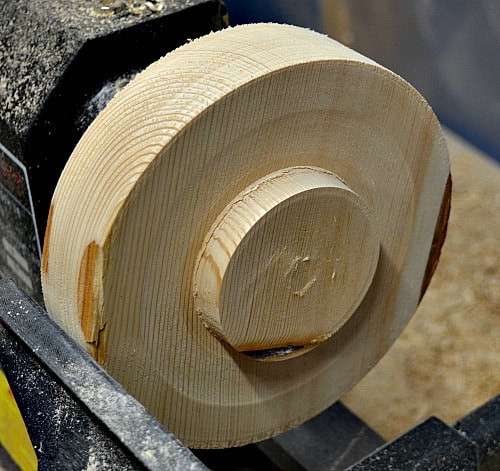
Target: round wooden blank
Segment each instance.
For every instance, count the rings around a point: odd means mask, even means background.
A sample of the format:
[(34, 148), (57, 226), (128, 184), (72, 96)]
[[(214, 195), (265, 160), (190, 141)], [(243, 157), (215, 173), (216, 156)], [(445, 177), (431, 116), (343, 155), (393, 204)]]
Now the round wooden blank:
[[(421, 96), (400, 77), (325, 36), (303, 28), (272, 24), (256, 24), (229, 28), (188, 43), (148, 67), (111, 101), (87, 130), (68, 161), (54, 193), (44, 245), (42, 276), (45, 304), (50, 315), (185, 444), (194, 448), (221, 448), (258, 441), (295, 426), (325, 409), (356, 383), (377, 362), (401, 332), (418, 305), (449, 171), (446, 147), (437, 120)], [(258, 312), (249, 307), (253, 287), (259, 293)], [(247, 330), (238, 329), (240, 306)], [(279, 300), (293, 307), (279, 308)], [(256, 284), (247, 284), (245, 272)], [(221, 280), (206, 280), (215, 273)], [(214, 259), (215, 270), (205, 261)]]

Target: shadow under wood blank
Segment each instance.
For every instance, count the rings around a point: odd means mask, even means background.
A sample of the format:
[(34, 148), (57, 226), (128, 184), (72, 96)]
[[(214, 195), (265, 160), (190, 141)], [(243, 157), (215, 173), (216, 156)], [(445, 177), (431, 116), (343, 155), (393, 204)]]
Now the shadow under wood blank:
[(429, 280), (428, 268), (435, 265), (444, 236), (447, 215), (449, 166), (446, 148), (438, 122), (423, 98), (400, 77), (323, 35), (298, 27), (270, 24), (231, 27), (186, 44), (148, 67), (114, 98), (90, 126), (75, 149), (62, 174), (53, 197), (44, 246), (42, 274), (44, 297), (49, 314), (184, 443), (192, 448), (218, 448), (240, 445), (273, 436), (321, 412), (361, 379), (394, 342), (414, 312)]

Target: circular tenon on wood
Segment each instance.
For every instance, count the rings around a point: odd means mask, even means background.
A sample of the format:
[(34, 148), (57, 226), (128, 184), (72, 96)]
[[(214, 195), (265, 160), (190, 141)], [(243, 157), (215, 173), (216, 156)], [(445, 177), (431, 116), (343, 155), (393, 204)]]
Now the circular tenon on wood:
[[(333, 174), (322, 169), (307, 167), (291, 167), (267, 175), (244, 190), (225, 208), (209, 232), (196, 265), (193, 285), (196, 310), (211, 331), (238, 351), (246, 352), (255, 358), (281, 360), (304, 353), (328, 338), (343, 325), (360, 303), (366, 293), (375, 272), (379, 245), (372, 209)], [(290, 259), (290, 253), (300, 254)]]
[(50, 315), (185, 444), (193, 448), (223, 448), (261, 440), (293, 427), (325, 409), (364, 376), (400, 334), (416, 308), (438, 254), (444, 228), (442, 203), (450, 173), (447, 152), (438, 122), (421, 96), (400, 77), (327, 37), (304, 28), (272, 24), (252, 24), (222, 30), (186, 44), (148, 67), (115, 97), (88, 128), (64, 168), (54, 193), (44, 242), (42, 277), (45, 304)]

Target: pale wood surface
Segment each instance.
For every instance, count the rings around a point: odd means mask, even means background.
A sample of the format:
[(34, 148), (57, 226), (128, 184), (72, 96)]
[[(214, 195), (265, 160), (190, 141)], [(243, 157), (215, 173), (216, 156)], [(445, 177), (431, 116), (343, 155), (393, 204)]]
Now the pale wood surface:
[(292, 167), (277, 171), (254, 183), (235, 198), (216, 221), (201, 249), (195, 269), (193, 284), (196, 310), (211, 331), (239, 351), (256, 354), (268, 360), (281, 360), (302, 354), (317, 346), (341, 328), (362, 301), (373, 278), (379, 254), (379, 243), (373, 211), (366, 203), (330, 172), (312, 167)]
[(429, 417), (434, 415), (451, 424), (500, 393), (500, 165), (452, 132), (445, 131), (449, 149), (453, 182), (452, 200), (447, 239), (444, 244), (439, 265), (429, 287), (409, 325), (381, 361), (351, 390), (341, 399), (357, 414), (385, 438), (392, 439)]
[[(449, 170), (446, 146), (437, 121), (418, 93), (399, 77), (327, 37), (302, 28), (269, 24), (234, 27), (193, 41), (149, 67), (118, 94), (85, 133), (65, 167), (53, 197), (42, 262), (44, 298), (49, 313), (117, 379), (184, 443), (197, 448), (235, 446), (265, 438), (294, 426), (326, 408), (365, 375), (400, 334), (417, 306)], [(279, 226), (273, 231), (257, 217), (238, 228), (217, 235), (237, 242), (227, 265), (216, 265), (221, 281), (214, 291), (227, 297), (229, 313), (214, 336), (217, 312), (200, 319), (199, 292), (192, 283), (217, 223), (233, 212), (235, 198), (249, 190), (265, 208), (263, 217)], [(272, 335), (259, 339), (265, 349), (287, 345), (309, 348), (307, 338), (326, 340), (305, 354), (280, 361), (259, 361), (230, 346), (231, 341), (245, 349), (245, 334), (238, 331), (232, 299), (244, 305), (249, 299), (237, 287), (247, 268), (261, 277), (270, 273), (270, 280), (255, 286), (271, 296), (255, 314)], [(318, 185), (316, 177), (285, 186), (291, 197), (278, 197), (274, 208), (253, 191), (256, 183), (286, 169), (316, 168), (330, 183)], [(345, 306), (315, 332), (300, 333), (300, 323), (309, 310), (316, 316), (346, 292)], [(345, 240), (336, 256), (328, 251), (335, 246), (332, 221), (311, 222), (317, 237), (308, 230), (307, 214), (318, 212), (332, 215), (331, 201), (339, 205), (339, 236)], [(282, 294), (284, 288), (290, 309), (284, 307), (278, 328), (263, 314)], [(294, 285), (282, 281), (287, 274), (294, 276)], [(270, 231), (268, 246), (259, 231)], [(248, 333), (261, 335), (258, 327), (249, 326)], [(291, 215), (290, 231), (286, 231), (287, 214)], [(230, 332), (229, 344), (219, 339)], [(349, 235), (351, 221), (357, 234)], [(316, 322), (305, 322), (306, 332)]]

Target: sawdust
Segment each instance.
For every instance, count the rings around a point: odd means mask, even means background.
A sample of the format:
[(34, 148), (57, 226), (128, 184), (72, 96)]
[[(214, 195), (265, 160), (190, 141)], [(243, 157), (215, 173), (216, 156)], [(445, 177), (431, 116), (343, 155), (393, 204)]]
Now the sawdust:
[(450, 424), (500, 393), (500, 166), (451, 134), (447, 133), (453, 182), (452, 203), (448, 232), (438, 267), (420, 306), (404, 332), (385, 356), (341, 401), (386, 439), (393, 439), (432, 415)]

